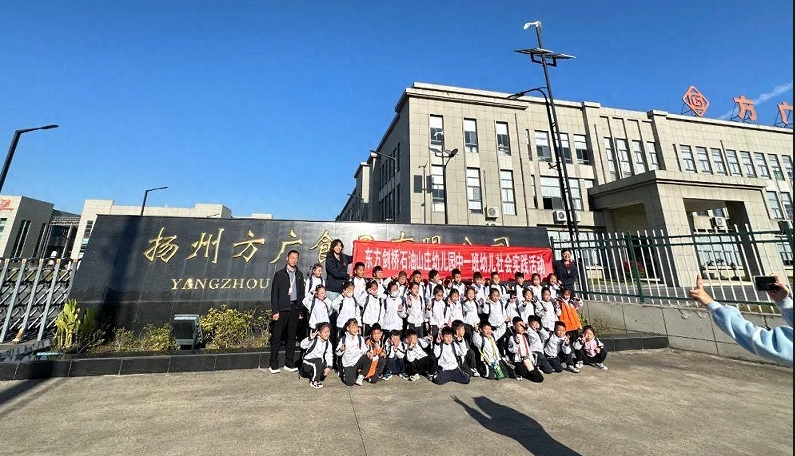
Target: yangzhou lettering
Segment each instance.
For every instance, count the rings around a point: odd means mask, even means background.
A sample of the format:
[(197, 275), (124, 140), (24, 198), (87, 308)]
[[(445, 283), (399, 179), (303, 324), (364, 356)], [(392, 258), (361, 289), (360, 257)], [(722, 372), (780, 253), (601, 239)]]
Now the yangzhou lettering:
[(219, 228), (214, 241), (213, 238), (213, 234), (202, 232), (198, 241), (191, 244), (194, 249), (193, 253), (186, 258), (187, 261), (198, 256), (200, 250), (204, 248), (204, 258), (210, 258), (210, 249), (213, 249), (212, 263), (217, 265), (218, 253), (218, 249), (224, 228)]
[(177, 235), (169, 236), (163, 236), (164, 228), (161, 228), (157, 237), (148, 241), (150, 246), (143, 254), (148, 261), (152, 262), (157, 258), (166, 263), (176, 254), (179, 248), (176, 244), (172, 243), (177, 239)]
[(233, 244), (233, 249), (243, 246), (245, 247), (231, 257), (236, 258), (243, 258), (246, 263), (250, 261), (258, 250), (258, 249), (255, 245), (265, 245), (265, 238), (260, 238), (254, 239), (255, 235), (249, 230), (247, 234), (247, 239)]
[(235, 290), (250, 289), (248, 290), (259, 289), (264, 290), (268, 288), (270, 282), (270, 278), (174, 278), (170, 279), (172, 283), (171, 291), (182, 290)]

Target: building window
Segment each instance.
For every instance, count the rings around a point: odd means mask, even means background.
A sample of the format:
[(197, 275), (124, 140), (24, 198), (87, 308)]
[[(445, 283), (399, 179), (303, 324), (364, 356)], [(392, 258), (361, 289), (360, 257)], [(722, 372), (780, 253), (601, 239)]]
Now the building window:
[(688, 172), (695, 173), (696, 171), (695, 162), (693, 156), (692, 151), (689, 146), (684, 145), (680, 145), (680, 150), (682, 159), (682, 163), (683, 171)]
[(765, 159), (764, 154), (759, 152), (754, 152), (754, 156), (757, 167), (759, 171), (759, 177), (764, 178), (770, 179), (770, 173), (767, 165)]
[(473, 153), (478, 153), (478, 148), (477, 127), (476, 120), (472, 119), (464, 119), (464, 129), (465, 151)]
[(432, 204), (432, 210), (435, 212), (445, 212), (445, 193), (443, 173), (444, 171), (442, 166), (438, 165), (432, 165), (431, 170), (431, 182)]
[(784, 213), (785, 218), (791, 220), (793, 219), (793, 210), (791, 194), (787, 192), (782, 192), (780, 195)]
[(564, 163), (572, 163), (571, 150), (568, 134), (564, 133), (559, 133), (560, 142), (561, 146), (561, 151)]
[(609, 174), (612, 182), (618, 178), (616, 168), (613, 151), (612, 143), (612, 139), (609, 137), (605, 137), (604, 142), (605, 152), (607, 157)]
[(647, 171), (646, 167), (644, 153), (641, 141), (632, 141), (633, 152), (635, 159), (635, 167), (636, 175)]
[(742, 174), (736, 150), (727, 149), (726, 152), (727, 162), (729, 166), (729, 171), (730, 175), (735, 176), (741, 176)]
[(533, 203), (534, 208), (538, 209), (538, 202), (536, 189), (535, 184), (535, 177), (531, 175), (530, 177), (529, 175), (529, 182), (530, 184)]
[(396, 216), (401, 214), (401, 186), (399, 183), (396, 188)]
[(784, 177), (779, 160), (777, 155), (773, 154), (768, 154), (768, 158), (773, 177), (777, 180), (784, 180)]
[(543, 131), (535, 131), (536, 153), (539, 161), (552, 162), (552, 156), (547, 132)]
[(578, 179), (569, 179), (569, 189), (572, 199), (572, 204), (575, 210), (583, 211), (583, 206), (582, 195)]
[(508, 132), (508, 124), (504, 122), (496, 122), (496, 131), (497, 147), (499, 155), (511, 155)]
[(500, 170), (500, 181), (502, 205), (502, 211), (504, 215), (516, 215), (515, 203), (514, 186), (513, 182), (512, 171)]
[(480, 170), (477, 168), (467, 168), (466, 173), (467, 194), (468, 206), (470, 212), (479, 214), (483, 212), (481, 184), (480, 179)]
[(563, 209), (563, 205), (562, 196), (558, 179), (549, 177), (541, 177), (541, 191), (543, 206), (544, 209)]
[(696, 147), (696, 153), (699, 164), (699, 170), (703, 173), (712, 174), (712, 170), (711, 165), (707, 151), (706, 147)]
[(2, 237), (2, 235), (6, 226), (8, 218), (0, 218), (0, 237)]
[(713, 148), (711, 149), (712, 161), (714, 162), (716, 175), (717, 174), (726, 176), (727, 174), (726, 168), (721, 149)]
[(740, 151), (740, 155), (742, 163), (745, 169), (745, 177), (757, 177), (754, 167), (750, 152), (746, 151)]
[(712, 210), (712, 215), (715, 217), (719, 217), (726, 218), (727, 216), (727, 212), (725, 208), (717, 208)]
[(646, 142), (646, 152), (648, 157), (649, 169), (651, 170), (655, 170), (659, 169), (659, 158), (657, 153), (656, 146), (654, 142)]
[(776, 219), (784, 219), (783, 215), (782, 210), (779, 203), (778, 197), (776, 192), (770, 191), (766, 191), (766, 197), (771, 214), (771, 218)]
[(531, 138), (529, 129), (526, 129), (525, 132), (526, 147), (528, 156), (528, 160), (532, 160), (533, 155), (532, 154)]
[(621, 178), (632, 176), (632, 163), (629, 154), (628, 145), (626, 139), (616, 139), (616, 145), (621, 166)]
[(792, 157), (788, 155), (783, 155), (785, 156), (782, 156), (784, 167), (784, 171), (791, 181), (793, 180), (793, 162)]
[(393, 152), (395, 159), (396, 172), (401, 170), (400, 169), (401, 159), (400, 148), (400, 144), (399, 142)]
[(442, 116), (431, 115), (429, 119), (430, 125), (430, 144), (431, 148), (440, 150), (444, 150), (444, 143), (443, 120)]
[(12, 258), (16, 258), (21, 256), (25, 245), (31, 223), (31, 220), (21, 220), (18, 231), (17, 236), (14, 242), (14, 246), (12, 250)]
[[(588, 189), (594, 187), (595, 181), (592, 179), (583, 179), (583, 187), (586, 198), (588, 196)], [(589, 199), (589, 207), (592, 207), (590, 200), (590, 198), (587, 199)]]
[(587, 141), (585, 135), (577, 135), (573, 135), (574, 141), (574, 145), (577, 163), (582, 164), (590, 164), (590, 153), (587, 147)]

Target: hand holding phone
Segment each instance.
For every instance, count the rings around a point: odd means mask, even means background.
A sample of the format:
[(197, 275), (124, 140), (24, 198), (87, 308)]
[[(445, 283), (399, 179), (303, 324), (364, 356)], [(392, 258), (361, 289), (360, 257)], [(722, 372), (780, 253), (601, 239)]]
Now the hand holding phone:
[(756, 290), (766, 292), (780, 291), (781, 287), (777, 285), (777, 276), (754, 276), (754, 282)]

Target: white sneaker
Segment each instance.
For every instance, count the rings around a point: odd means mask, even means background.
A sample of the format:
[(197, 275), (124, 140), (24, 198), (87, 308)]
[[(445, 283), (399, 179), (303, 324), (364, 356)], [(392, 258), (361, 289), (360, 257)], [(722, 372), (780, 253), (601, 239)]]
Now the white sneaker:
[(323, 383), (321, 382), (310, 381), (310, 386), (313, 388), (318, 389), (323, 388)]
[(285, 366), (284, 369), (285, 371), (290, 372), (294, 372), (298, 371), (298, 368), (294, 367), (289, 367)]
[(582, 368), (583, 364), (583, 362), (581, 361), (577, 361), (575, 365), (578, 369)]
[(474, 377), (480, 377), (480, 375), (478, 371), (477, 370), (473, 370), (472, 375)]
[(362, 375), (358, 375), (357, 380), (356, 378), (355, 384), (359, 386), (362, 386), (364, 378), (364, 376)]
[(601, 363), (595, 363), (594, 366), (602, 370), (608, 370), (608, 367)]
[(415, 381), (419, 379), (420, 378), (419, 374), (414, 374), (409, 377), (409, 381)]
[(268, 368), (268, 369), (271, 374), (276, 374), (280, 373), (280, 369), (277, 368), (275, 369), (271, 367)]
[(573, 373), (580, 373), (580, 369), (575, 366), (576, 365), (572, 365), (567, 367), (567, 370)]

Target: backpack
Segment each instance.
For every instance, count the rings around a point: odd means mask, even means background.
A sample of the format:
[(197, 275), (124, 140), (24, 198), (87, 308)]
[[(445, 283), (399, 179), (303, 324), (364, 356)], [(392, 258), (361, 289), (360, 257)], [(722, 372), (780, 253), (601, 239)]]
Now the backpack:
[[(365, 301), (364, 305), (362, 309), (362, 319), (364, 316), (367, 308), (369, 304), (370, 299), (372, 296), (368, 294), (365, 299)], [(376, 321), (380, 321), (382, 313), (382, 307), (379, 302), (379, 311), (378, 320)], [(378, 297), (374, 298), (378, 301)]]
[[(311, 353), (316, 346), (318, 341), (319, 337), (315, 337), (312, 343), (305, 353)], [(323, 359), (325, 359), (329, 348), (330, 343), (328, 340), (324, 342), (326, 344), (323, 356)]]

